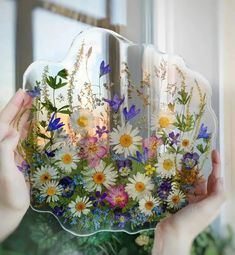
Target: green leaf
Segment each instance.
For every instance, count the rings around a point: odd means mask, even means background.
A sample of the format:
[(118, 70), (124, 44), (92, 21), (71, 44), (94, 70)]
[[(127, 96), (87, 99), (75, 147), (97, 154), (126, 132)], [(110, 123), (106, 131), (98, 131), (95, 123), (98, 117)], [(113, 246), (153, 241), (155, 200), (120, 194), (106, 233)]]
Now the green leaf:
[(69, 110), (61, 110), (57, 112), (64, 114), (69, 114), (69, 115), (73, 113)]
[(47, 125), (46, 121), (43, 121), (39, 122), (42, 127), (45, 128)]
[(44, 134), (40, 133), (37, 134), (37, 135), (42, 138), (49, 140), (50, 140), (50, 138)]
[(57, 75), (58, 76), (64, 79), (67, 79), (68, 73), (69, 72), (65, 69), (63, 69), (59, 71)]

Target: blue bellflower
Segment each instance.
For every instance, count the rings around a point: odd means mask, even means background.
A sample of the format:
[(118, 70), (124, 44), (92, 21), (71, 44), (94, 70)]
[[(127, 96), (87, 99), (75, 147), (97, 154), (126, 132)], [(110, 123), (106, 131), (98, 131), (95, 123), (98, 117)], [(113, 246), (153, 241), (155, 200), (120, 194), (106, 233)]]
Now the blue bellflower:
[(39, 86), (34, 86), (32, 89), (27, 91), (27, 94), (33, 98), (39, 97), (41, 94), (41, 88), (40, 90)]
[(124, 95), (123, 98), (119, 98), (119, 96), (118, 95), (114, 95), (113, 99), (111, 100), (107, 99), (103, 99), (104, 101), (108, 103), (110, 107), (114, 110), (115, 113), (117, 113), (122, 103), (123, 103), (125, 99)]
[(204, 138), (202, 139), (206, 139), (210, 138), (210, 135), (211, 134), (207, 133), (207, 127), (203, 125), (205, 124), (203, 122), (202, 125), (201, 125), (199, 133), (197, 139)]
[(140, 163), (145, 164), (147, 162), (148, 158), (148, 147), (147, 149), (145, 146), (144, 151), (142, 155), (138, 150), (136, 153), (136, 157), (131, 156), (128, 158), (130, 158)]
[(130, 120), (140, 113), (140, 109), (136, 110), (135, 107), (135, 105), (132, 105), (129, 110), (128, 112), (127, 107), (124, 108), (123, 111), (124, 116), (126, 121), (129, 121)]
[(111, 66), (110, 68), (109, 64), (105, 65), (105, 61), (103, 60), (100, 65), (100, 72), (99, 77), (101, 77), (111, 72)]
[(61, 127), (65, 125), (65, 124), (61, 122), (60, 124), (60, 122), (61, 118), (55, 118), (55, 113), (54, 113), (51, 118), (49, 122), (49, 124), (47, 130), (50, 131), (54, 131), (61, 128)]

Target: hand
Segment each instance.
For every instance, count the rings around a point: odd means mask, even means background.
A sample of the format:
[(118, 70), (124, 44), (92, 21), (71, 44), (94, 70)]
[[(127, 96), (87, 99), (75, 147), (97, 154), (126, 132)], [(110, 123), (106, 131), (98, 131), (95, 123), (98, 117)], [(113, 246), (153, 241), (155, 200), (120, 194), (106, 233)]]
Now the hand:
[[(28, 109), (31, 107), (32, 101), (31, 97), (26, 94), (23, 90), (19, 90), (0, 113), (0, 220), (0, 241), (6, 238), (17, 227), (28, 208), (30, 202), (29, 189), (26, 183), (23, 175), (18, 169), (16, 165), (14, 152), (21, 136), (25, 135), (26, 124), (29, 113)], [(21, 120), (17, 123), (19, 115)], [(15, 127), (15, 126), (17, 126), (17, 131)]]
[(171, 254), (178, 255), (186, 255), (190, 254), (191, 245), (195, 237), (209, 225), (212, 223), (219, 214), (220, 209), (225, 200), (225, 195), (222, 178), (220, 178), (220, 159), (217, 151), (212, 151), (212, 170), (208, 180), (207, 185), (201, 187), (200, 191), (196, 197), (195, 202), (190, 204), (175, 214), (164, 219), (156, 226), (155, 234), (154, 247), (152, 253), (154, 255), (167, 255)]

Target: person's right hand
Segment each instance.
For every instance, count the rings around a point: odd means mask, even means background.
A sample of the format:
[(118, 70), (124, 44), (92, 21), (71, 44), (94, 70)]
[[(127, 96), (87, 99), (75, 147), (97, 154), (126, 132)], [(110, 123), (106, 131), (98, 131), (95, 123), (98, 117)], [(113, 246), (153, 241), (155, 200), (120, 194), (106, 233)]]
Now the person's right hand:
[[(14, 152), (19, 141), (20, 136), (25, 133), (26, 125), (29, 113), (29, 109), (32, 103), (32, 98), (26, 94), (23, 90), (20, 89), (0, 113), (0, 220), (0, 241), (4, 240), (7, 236), (13, 232), (20, 222), (27, 210), (30, 202), (29, 189), (26, 183), (23, 175), (16, 166), (15, 157), (15, 152)], [(17, 126), (18, 131), (14, 128), (14, 124), (21, 113), (24, 113), (21, 118)]]
[(189, 255), (192, 242), (196, 237), (199, 234), (218, 216), (221, 208), (225, 200), (225, 192), (223, 186), (223, 182), (220, 176), (220, 159), (218, 151), (213, 151), (211, 159), (212, 161), (212, 170), (207, 183), (208, 184), (202, 185), (200, 191), (194, 199), (195, 201), (174, 214), (162, 220), (157, 226), (155, 232), (154, 248), (152, 254), (153, 255), (166, 255), (170, 254), (179, 255)]

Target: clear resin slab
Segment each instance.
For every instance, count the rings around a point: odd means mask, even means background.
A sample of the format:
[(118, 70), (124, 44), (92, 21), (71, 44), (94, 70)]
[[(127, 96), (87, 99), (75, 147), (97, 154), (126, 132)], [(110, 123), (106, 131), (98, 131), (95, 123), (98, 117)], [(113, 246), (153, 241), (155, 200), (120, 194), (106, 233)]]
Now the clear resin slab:
[(30, 121), (30, 129), (27, 139), (21, 142), (18, 149), (24, 160), (20, 166), (31, 186), (31, 205), (35, 210), (54, 214), (64, 229), (78, 236), (90, 235), (100, 231), (125, 231), (131, 234), (144, 230), (154, 228), (159, 221), (167, 215), (174, 213), (192, 201), (200, 186), (205, 181), (210, 165), (209, 155), (215, 138), (216, 122), (215, 115), (211, 107), (211, 89), (206, 80), (199, 74), (187, 68), (181, 57), (160, 53), (151, 45), (136, 45), (115, 33), (102, 29), (89, 29), (76, 37), (65, 60), (59, 63), (44, 61), (38, 61), (30, 65), (24, 75), (24, 88), (34, 99)]

